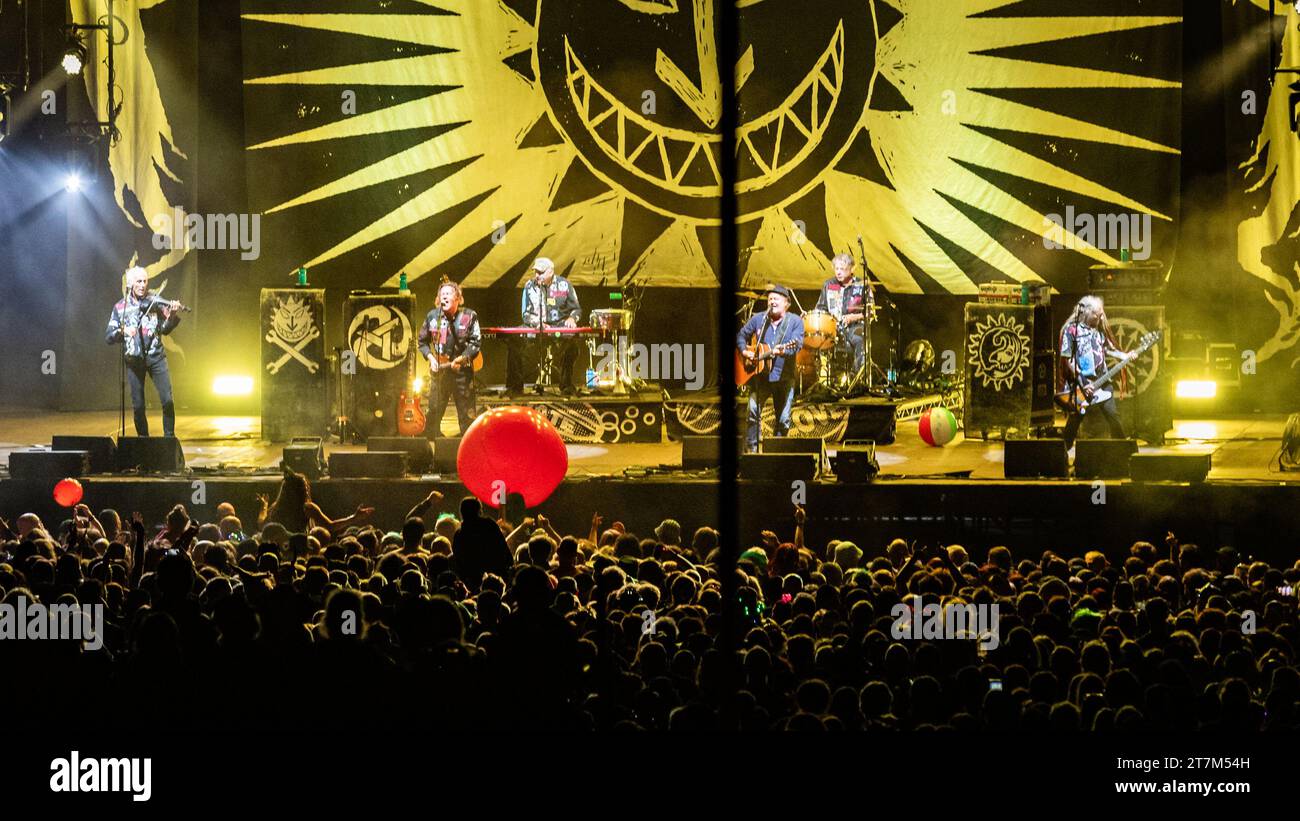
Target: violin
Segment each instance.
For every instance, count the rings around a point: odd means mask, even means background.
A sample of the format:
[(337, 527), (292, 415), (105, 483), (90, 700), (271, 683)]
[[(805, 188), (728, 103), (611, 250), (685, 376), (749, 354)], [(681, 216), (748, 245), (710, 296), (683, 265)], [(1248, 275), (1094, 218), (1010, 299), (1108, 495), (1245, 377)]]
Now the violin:
[(167, 300), (153, 294), (148, 294), (143, 301), (147, 303), (143, 309), (146, 312), (154, 310), (156, 308), (166, 308), (173, 311), (186, 312), (192, 312), (191, 308), (175, 300)]

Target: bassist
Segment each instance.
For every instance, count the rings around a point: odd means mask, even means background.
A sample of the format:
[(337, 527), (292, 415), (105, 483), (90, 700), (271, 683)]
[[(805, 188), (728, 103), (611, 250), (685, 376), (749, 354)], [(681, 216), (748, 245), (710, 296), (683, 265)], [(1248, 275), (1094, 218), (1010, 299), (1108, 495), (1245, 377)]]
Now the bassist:
[(793, 296), (787, 286), (773, 285), (767, 289), (768, 311), (750, 318), (736, 337), (736, 346), (742, 357), (752, 362), (758, 358), (757, 346), (765, 345), (783, 352), (773, 359), (768, 369), (750, 382), (751, 388), (748, 403), (747, 430), (747, 452), (754, 453), (758, 450), (762, 411), (769, 397), (773, 402), (775, 417), (774, 432), (776, 436), (785, 436), (789, 430), (794, 399), (796, 374), (795, 357), (803, 345), (804, 331), (802, 320), (788, 312)]
[[(1061, 331), (1059, 351), (1060, 370), (1066, 385), (1078, 386), (1089, 400), (1093, 399), (1094, 389), (1090, 382), (1106, 369), (1105, 360), (1107, 356), (1118, 359), (1128, 359), (1131, 355), (1118, 349), (1118, 344), (1109, 327), (1101, 298), (1094, 295), (1087, 295), (1080, 299)], [(1089, 405), (1089, 409), (1095, 408), (1104, 416), (1112, 438), (1121, 439), (1126, 438), (1114, 397), (1110, 396), (1099, 402)], [(1077, 407), (1068, 409), (1064, 435), (1067, 450), (1072, 449), (1083, 417), (1081, 410)]]

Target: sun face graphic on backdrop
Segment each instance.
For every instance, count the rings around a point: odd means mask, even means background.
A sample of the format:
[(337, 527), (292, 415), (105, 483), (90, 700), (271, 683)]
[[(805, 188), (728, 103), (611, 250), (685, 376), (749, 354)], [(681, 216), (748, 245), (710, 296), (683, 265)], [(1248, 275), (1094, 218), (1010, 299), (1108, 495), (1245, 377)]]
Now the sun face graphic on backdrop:
[[(542, 0), (538, 12), (536, 64), (550, 114), (589, 169), (610, 186), (657, 213), (716, 225), (721, 184), (721, 84), (732, 77), (739, 91), (740, 124), (736, 135), (742, 222), (805, 192), (844, 151), (859, 128), (874, 73), (875, 27), (870, 4), (809, 4), (791, 0), (751, 0), (740, 5), (741, 57), (729, 76), (716, 57), (716, 16), (719, 9), (713, 0)], [(613, 29), (634, 28), (649, 34), (634, 44), (612, 41), (604, 28), (584, 27), (583, 20), (599, 19), (592, 6), (605, 6), (604, 15)], [(763, 18), (799, 19), (799, 26), (780, 27)]]
[[(390, 286), (404, 270), (413, 281), (453, 258), (465, 262), (464, 285), (518, 284), (533, 256), (545, 253), (576, 283), (649, 277), (653, 285), (716, 286), (721, 84), (735, 82), (740, 110), (736, 138), (742, 280), (751, 285), (775, 279), (800, 287), (821, 283), (834, 253), (854, 250), (861, 234), (872, 270), (892, 291), (969, 293), (989, 279), (1051, 281), (1066, 252), (1041, 253), (1045, 218), (1065, 201), (1168, 219), (1159, 196), (1089, 170), (1090, 150), (1116, 151), (1133, 163), (1176, 157), (1175, 136), (1157, 138), (1096, 114), (1110, 92), (1177, 92), (1180, 83), (1107, 47), (1110, 39), (1180, 23), (1180, 16), (1063, 16), (1029, 0), (430, 0), (395, 0), (393, 12), (311, 13), (247, 13), (248, 25), (345, 34), (429, 52), (247, 78), (250, 87), (356, 86), (441, 86), (436, 93), (308, 128), (298, 126), (288, 105), (281, 135), (248, 148), (278, 156), (312, 143), (442, 126), (431, 138), (264, 207), (269, 217), (428, 169), (448, 169), (442, 178), (382, 213), (360, 214), (344, 230), (320, 230), (308, 267), (326, 266), (413, 226), (455, 214), (382, 276)], [(717, 18), (725, 3), (734, 4), (740, 20), (740, 60), (730, 67), (718, 64)], [(1108, 253), (1083, 245), (1085, 261), (1114, 262)], [(275, 0), (276, 12), (294, 3)]]

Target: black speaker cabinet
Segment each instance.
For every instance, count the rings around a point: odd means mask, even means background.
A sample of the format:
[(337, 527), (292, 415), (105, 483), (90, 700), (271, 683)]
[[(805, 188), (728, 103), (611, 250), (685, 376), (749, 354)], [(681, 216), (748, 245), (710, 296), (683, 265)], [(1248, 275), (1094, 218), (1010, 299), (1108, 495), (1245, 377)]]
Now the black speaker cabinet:
[(116, 443), (112, 437), (106, 436), (57, 435), (52, 437), (51, 451), (87, 451), (89, 455), (89, 473), (112, 473), (116, 465)]
[(347, 297), (344, 308), (345, 350), (345, 385), (351, 390), (350, 416), (363, 439), (375, 436), (393, 437), (397, 435), (397, 405), (402, 391), (408, 387), (415, 373), (418, 323), (412, 320), (416, 305), (414, 296), (393, 293), (373, 294), (355, 292)]
[(1078, 439), (1075, 445), (1075, 477), (1082, 479), (1116, 479), (1129, 477), (1129, 458), (1137, 451), (1137, 442), (1130, 439)]
[(1009, 478), (1066, 478), (1068, 474), (1068, 456), (1063, 439), (1009, 439), (1004, 442), (1004, 477)]
[(9, 458), (9, 476), (14, 479), (57, 479), (83, 476), (90, 471), (90, 454), (84, 450), (59, 450), (30, 449), (11, 451)]
[(123, 437), (119, 439), (117, 449), (117, 470), (122, 471), (137, 470), (141, 472), (174, 473), (184, 472), (186, 465), (185, 459), (179, 439), (165, 436), (151, 437)]
[(282, 466), (303, 474), (309, 479), (314, 480), (319, 479), (324, 471), (325, 463), (321, 437), (298, 437), (284, 447), (282, 454)]
[(797, 480), (811, 481), (817, 473), (818, 463), (815, 455), (804, 453), (760, 453), (756, 454), (741, 454), (739, 464), (739, 478), (748, 480), (790, 482)]
[(461, 440), (461, 437), (437, 437), (433, 443), (433, 468), (435, 473), (444, 474), (457, 474), (457, 458)]
[[(1043, 392), (1051, 389), (1052, 367), (1042, 367), (1047, 358), (1035, 359), (1035, 353), (1047, 353), (1036, 347), (1036, 336), (1042, 335), (1040, 325), (1049, 321), (1044, 306), (978, 303), (966, 303), (965, 308), (964, 374), (965, 378), (964, 428), (968, 437), (994, 430), (1028, 431), (1032, 426), (1050, 424), (1050, 414), (1045, 417), (1043, 410), (1050, 400)], [(1048, 386), (1036, 389), (1036, 384)]]
[(847, 441), (836, 447), (830, 459), (830, 465), (838, 482), (847, 483), (863, 483), (872, 481), (880, 471), (876, 455), (876, 446), (875, 442)]
[(330, 404), (327, 395), (327, 375), (330, 366), (325, 353), (324, 337), (326, 317), (324, 289), (290, 288), (263, 288), (261, 292), (262, 438), (274, 442), (285, 442), (296, 436), (322, 434), (329, 423)]
[(795, 453), (810, 454), (816, 457), (819, 470), (826, 466), (826, 450), (824, 439), (820, 437), (808, 437), (787, 436), (783, 437), (767, 437), (762, 440), (759, 452), (766, 453)]
[(696, 470), (717, 467), (720, 459), (720, 439), (716, 436), (683, 435), (681, 439), (682, 453), (681, 463), (683, 468)]
[(434, 461), (432, 445), (429, 440), (423, 437), (383, 437), (370, 437), (367, 442), (367, 450), (371, 452), (380, 451), (404, 451), (407, 455), (407, 470), (412, 473), (419, 474), (432, 472)]
[(1164, 338), (1140, 356), (1125, 371), (1127, 377), (1117, 398), (1116, 405), (1127, 435), (1136, 436), (1153, 444), (1162, 444), (1173, 422), (1171, 369), (1166, 366), (1171, 343), (1169, 330), (1165, 325), (1164, 307), (1160, 305), (1113, 305), (1113, 298), (1120, 292), (1106, 293), (1108, 322), (1122, 349), (1129, 350), (1136, 347), (1144, 334), (1160, 329), (1166, 330)]
[(400, 478), (406, 474), (406, 461), (407, 455), (405, 451), (369, 451), (365, 452), (334, 452), (329, 457), (329, 478)]
[(1149, 482), (1154, 481), (1168, 481), (1188, 483), (1204, 482), (1211, 468), (1211, 453), (1135, 453), (1130, 458), (1130, 475), (1133, 481)]

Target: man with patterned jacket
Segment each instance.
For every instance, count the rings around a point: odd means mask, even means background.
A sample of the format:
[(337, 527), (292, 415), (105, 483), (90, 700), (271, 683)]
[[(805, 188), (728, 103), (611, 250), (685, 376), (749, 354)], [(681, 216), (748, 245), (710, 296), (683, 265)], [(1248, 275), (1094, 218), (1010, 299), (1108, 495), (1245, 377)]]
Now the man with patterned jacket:
[(836, 348), (843, 349), (851, 356), (854, 374), (861, 370), (865, 361), (865, 334), (867, 326), (866, 319), (869, 311), (874, 305), (874, 292), (870, 285), (855, 276), (855, 262), (849, 254), (840, 253), (832, 259), (833, 276), (825, 281), (815, 309), (829, 312), (836, 317), (839, 329), (836, 342)]
[(145, 400), (144, 385), (146, 374), (153, 380), (162, 408), (164, 436), (175, 436), (175, 412), (169, 371), (162, 337), (176, 328), (180, 321), (181, 304), (149, 294), (149, 275), (143, 267), (135, 266), (126, 271), (127, 296), (115, 304), (107, 325), (106, 344), (122, 344), (133, 409), (134, 426), (138, 436), (149, 436)]
[[(532, 269), (534, 276), (524, 285), (521, 303), (522, 326), (530, 328), (577, 327), (582, 312), (575, 289), (569, 281), (556, 273), (554, 263), (545, 257), (536, 259)], [(542, 342), (557, 346), (558, 372), (556, 379), (563, 392), (570, 393), (575, 391), (572, 378), (573, 367), (578, 351), (577, 339), (556, 336)], [(514, 344), (508, 348), (507, 375), (507, 390), (515, 394), (522, 393), (526, 372), (534, 367), (533, 361), (525, 362), (526, 353), (522, 345)], [(537, 354), (537, 346), (533, 346), (528, 353)]]
[(463, 306), (463, 295), (458, 284), (448, 281), (440, 285), (436, 306), (428, 314), (418, 333), (418, 349), (431, 368), (429, 408), (425, 431), (430, 441), (440, 435), (441, 422), (449, 401), (454, 398), (460, 432), (462, 436), (475, 417), (475, 394), (474, 381), (475, 361), (481, 350), (480, 327), (476, 312)]

